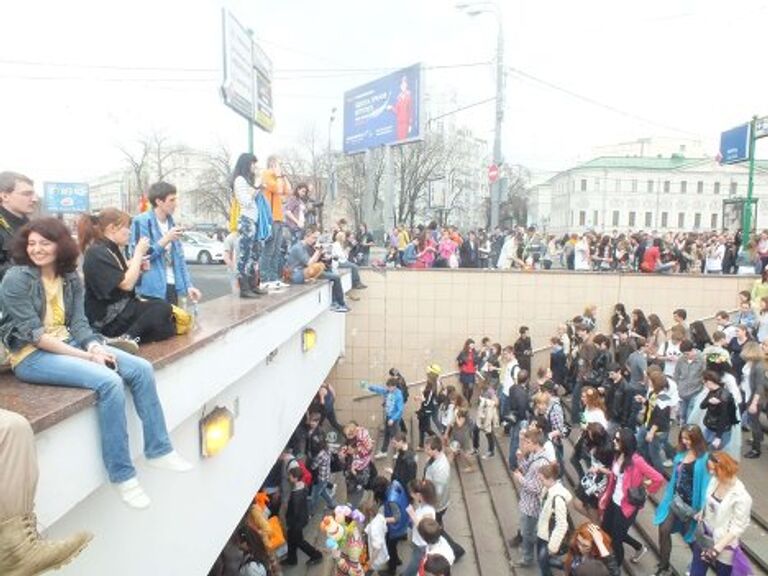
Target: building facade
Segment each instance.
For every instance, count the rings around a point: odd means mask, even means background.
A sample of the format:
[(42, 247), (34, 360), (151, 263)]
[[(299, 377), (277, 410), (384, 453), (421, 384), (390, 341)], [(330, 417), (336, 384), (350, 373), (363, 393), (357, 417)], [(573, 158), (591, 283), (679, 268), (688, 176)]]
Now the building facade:
[[(618, 230), (624, 232), (633, 230), (688, 231), (739, 228), (738, 218), (733, 211), (732, 201), (746, 197), (748, 184), (748, 168), (746, 164), (722, 165), (710, 158), (688, 158), (677, 155), (670, 157), (600, 157), (555, 175), (547, 182), (534, 188), (531, 202), (537, 209), (531, 212), (531, 224), (541, 226), (556, 234), (593, 229), (600, 231)], [(757, 161), (755, 171), (753, 197), (757, 198), (756, 223), (758, 228), (768, 227), (768, 161)]]

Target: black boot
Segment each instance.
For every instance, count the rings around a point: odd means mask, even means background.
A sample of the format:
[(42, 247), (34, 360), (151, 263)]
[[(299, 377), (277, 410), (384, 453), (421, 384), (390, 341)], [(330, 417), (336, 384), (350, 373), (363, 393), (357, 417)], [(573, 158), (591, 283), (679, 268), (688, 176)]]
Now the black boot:
[(246, 277), (241, 276), (238, 278), (240, 289), (240, 294), (239, 292), (241, 298), (250, 299), (256, 298), (260, 295), (251, 289), (248, 281)]

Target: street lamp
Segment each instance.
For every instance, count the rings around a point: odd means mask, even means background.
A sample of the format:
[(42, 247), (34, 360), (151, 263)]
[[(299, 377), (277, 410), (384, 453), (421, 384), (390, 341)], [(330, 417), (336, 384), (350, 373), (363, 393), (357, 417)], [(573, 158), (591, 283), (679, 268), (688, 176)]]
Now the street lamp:
[[(496, 104), (494, 145), (493, 154), (493, 163), (500, 168), (503, 163), (502, 152), (501, 136), (504, 113), (504, 50), (502, 17), (500, 7), (497, 2), (479, 1), (481, 2), (456, 3), (456, 8), (473, 17), (485, 14), (492, 14), (496, 17), (498, 29), (497, 34)], [(501, 192), (501, 177), (491, 184), (491, 216), (490, 229), (494, 230), (499, 224), (499, 208)]]

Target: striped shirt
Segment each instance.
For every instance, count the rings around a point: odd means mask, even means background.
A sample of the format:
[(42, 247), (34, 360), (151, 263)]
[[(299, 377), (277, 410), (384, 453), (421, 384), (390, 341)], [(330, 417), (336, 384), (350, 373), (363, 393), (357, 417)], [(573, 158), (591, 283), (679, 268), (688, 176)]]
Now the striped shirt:
[(541, 510), (541, 496), (543, 492), (543, 487), (538, 474), (538, 469), (550, 463), (543, 448), (532, 454), (520, 462), (519, 467), (524, 476), (520, 486), (519, 503), (519, 508), (521, 512), (527, 516), (533, 517), (537, 517)]

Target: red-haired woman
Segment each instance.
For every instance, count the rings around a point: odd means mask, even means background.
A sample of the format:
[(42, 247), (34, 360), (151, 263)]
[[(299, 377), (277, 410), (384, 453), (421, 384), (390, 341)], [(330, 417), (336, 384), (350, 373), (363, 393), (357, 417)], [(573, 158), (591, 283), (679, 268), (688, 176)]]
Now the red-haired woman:
[(572, 576), (582, 564), (595, 560), (602, 562), (608, 571), (610, 576), (619, 576), (620, 572), (619, 564), (612, 552), (612, 538), (596, 524), (590, 523), (585, 523), (577, 528), (564, 563), (566, 576)]
[(727, 452), (719, 451), (709, 455), (708, 469), (712, 477), (706, 491), (706, 500), (703, 511), (698, 513), (696, 518), (701, 524), (693, 548), (693, 558), (691, 568), (691, 576), (705, 576), (710, 568), (714, 568), (718, 576), (749, 573), (749, 563), (739, 545), (739, 539), (749, 524), (751, 512), (752, 500), (743, 483), (736, 477), (738, 470), (738, 464)]

